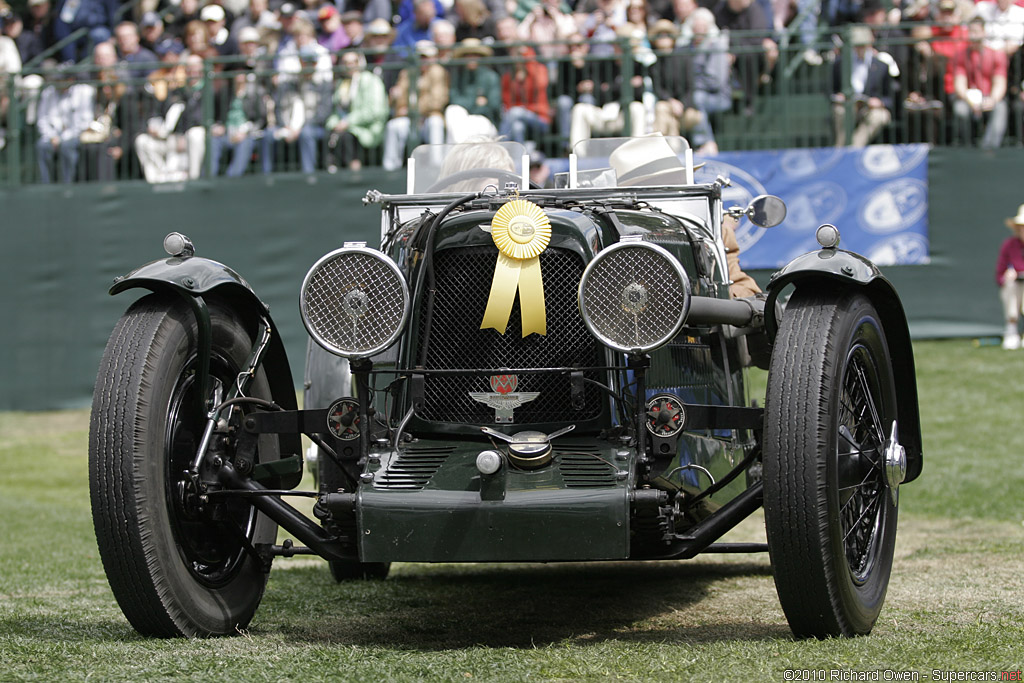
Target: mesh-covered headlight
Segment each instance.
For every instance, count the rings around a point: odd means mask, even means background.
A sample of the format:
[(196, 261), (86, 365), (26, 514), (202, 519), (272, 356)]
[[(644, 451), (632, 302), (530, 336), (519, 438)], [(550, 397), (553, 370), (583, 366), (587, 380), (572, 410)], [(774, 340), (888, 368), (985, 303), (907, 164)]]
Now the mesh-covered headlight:
[(396, 264), (380, 252), (363, 247), (345, 247), (328, 254), (315, 263), (304, 279), (300, 295), (300, 308), (302, 320), (313, 339), (328, 351), (347, 358), (360, 358), (373, 355), (387, 348), (396, 341), (408, 317), (410, 300), (407, 282)]
[(615, 350), (630, 353), (646, 353), (663, 345), (676, 336), (686, 319), (690, 304), (690, 290), (689, 279), (681, 264), (665, 249), (654, 244), (637, 241), (622, 241), (606, 248), (585, 268), (579, 287), (579, 302), (582, 318), (589, 331), (605, 345)]

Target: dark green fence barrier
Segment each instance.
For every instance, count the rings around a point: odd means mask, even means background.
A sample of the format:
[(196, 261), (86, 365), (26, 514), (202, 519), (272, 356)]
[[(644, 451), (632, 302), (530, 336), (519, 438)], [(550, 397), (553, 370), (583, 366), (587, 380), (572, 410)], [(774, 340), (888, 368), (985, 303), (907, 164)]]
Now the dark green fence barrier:
[[(296, 384), (302, 380), (306, 336), (296, 308), (302, 276), (318, 257), (347, 240), (364, 240), (375, 245), (379, 234), (379, 210), (360, 204), (367, 188), (399, 193), (405, 184), (402, 174), (366, 169), (357, 173), (255, 176), (211, 183), (149, 185), (139, 182), (61, 186), (32, 186), (0, 191), (4, 245), (0, 271), (0, 409), (51, 409), (85, 405), (89, 400), (100, 355), (114, 322), (132, 300), (132, 292), (110, 297), (105, 293), (114, 278), (143, 263), (164, 257), (160, 242), (166, 233), (178, 229), (193, 238), (198, 254), (228, 264), (242, 274), (269, 305), (287, 345)], [(1009, 234), (1002, 222), (1024, 201), (1019, 181), (1024, 171), (1024, 149), (1005, 149), (985, 155), (973, 150), (937, 149), (930, 154), (930, 199), (931, 265), (886, 269), (901, 294), (916, 336), (977, 336), (1001, 333), (1001, 315), (992, 273), (999, 244)], [(763, 284), (769, 274), (757, 274)]]

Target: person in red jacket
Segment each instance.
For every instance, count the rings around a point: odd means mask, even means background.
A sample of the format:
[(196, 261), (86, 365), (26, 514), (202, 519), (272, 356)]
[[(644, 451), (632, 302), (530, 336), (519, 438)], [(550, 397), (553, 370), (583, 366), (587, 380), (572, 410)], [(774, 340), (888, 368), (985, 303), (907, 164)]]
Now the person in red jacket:
[(1018, 327), (1018, 318), (1024, 304), (1024, 203), (1019, 208), (1016, 217), (1006, 218), (1006, 225), (1015, 233), (1003, 242), (1000, 248), (995, 271), (996, 281), (1000, 288), (1000, 294), (1004, 310), (1006, 326), (1002, 345), (1004, 349), (1013, 350), (1021, 348), (1021, 339)]
[(507, 139), (521, 143), (525, 142), (528, 133), (532, 139), (546, 132), (549, 128), (551, 120), (547, 90), (549, 79), (547, 67), (536, 60), (533, 48), (524, 45), (510, 47), (510, 54), (517, 59), (502, 76), (503, 105), (505, 110), (499, 129), (500, 134)]

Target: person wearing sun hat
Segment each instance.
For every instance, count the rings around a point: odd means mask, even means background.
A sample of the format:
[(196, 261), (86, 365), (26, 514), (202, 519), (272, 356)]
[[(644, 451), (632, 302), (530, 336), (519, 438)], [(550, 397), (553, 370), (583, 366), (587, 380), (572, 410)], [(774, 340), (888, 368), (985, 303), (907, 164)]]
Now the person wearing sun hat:
[[(674, 145), (671, 138), (656, 133), (647, 136), (635, 137), (617, 147), (609, 156), (609, 163), (616, 176), (618, 186), (626, 187), (688, 184), (687, 169), (679, 157), (679, 144)], [(735, 234), (736, 220), (726, 215), (723, 219), (722, 229), (730, 282), (729, 289), (731, 298), (742, 298), (757, 295), (761, 290), (755, 280), (742, 269), (739, 258), (740, 248)], [(676, 138), (685, 150), (685, 141), (681, 138)], [(701, 168), (703, 163), (694, 165), (694, 170)]]
[(1004, 349), (1013, 350), (1021, 348), (1021, 340), (1018, 324), (1019, 315), (1024, 305), (1024, 203), (1018, 208), (1017, 215), (1006, 219), (1005, 224), (1014, 234), (1004, 240), (999, 251), (995, 272), (996, 281), (1000, 288), (1000, 296), (1003, 306), (1006, 325), (1002, 345)]

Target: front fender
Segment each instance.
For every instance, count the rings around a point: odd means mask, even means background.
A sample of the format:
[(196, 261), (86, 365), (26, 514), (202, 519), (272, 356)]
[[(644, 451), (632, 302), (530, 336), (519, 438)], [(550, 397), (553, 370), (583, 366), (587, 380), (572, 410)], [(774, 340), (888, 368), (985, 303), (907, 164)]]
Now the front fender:
[(899, 437), (907, 452), (908, 468), (905, 482), (910, 482), (920, 474), (923, 458), (921, 432), (913, 351), (905, 313), (897, 291), (870, 260), (852, 252), (835, 249), (823, 249), (797, 257), (773, 275), (767, 286), (768, 294), (765, 309), (765, 325), (769, 338), (773, 343), (778, 330), (778, 310), (775, 305), (779, 295), (788, 284), (798, 288), (807, 286), (860, 289), (872, 302), (879, 314), (885, 333), (891, 356), (893, 374), (897, 393)]
[[(273, 332), (262, 362), (274, 402), (287, 410), (297, 410), (297, 405), (294, 384), (285, 348), (270, 316), (268, 307), (258, 297), (252, 288), (238, 273), (221, 263), (208, 259), (193, 256), (167, 258), (144, 265), (115, 280), (109, 291), (112, 296), (130, 289), (141, 288), (154, 292), (181, 296), (187, 299), (216, 298), (237, 313), (254, 336), (261, 318), (266, 318)], [(297, 435), (281, 435), (282, 453), (301, 454), (301, 441)]]

